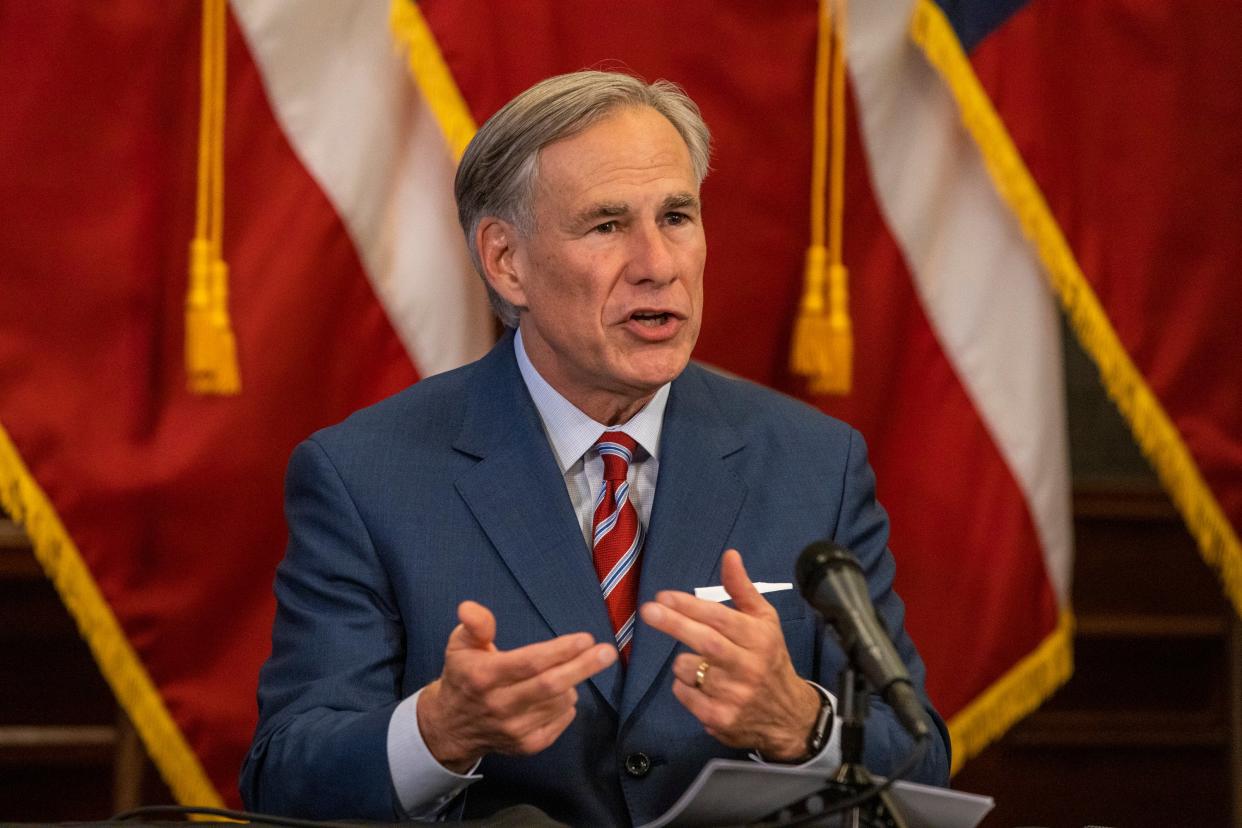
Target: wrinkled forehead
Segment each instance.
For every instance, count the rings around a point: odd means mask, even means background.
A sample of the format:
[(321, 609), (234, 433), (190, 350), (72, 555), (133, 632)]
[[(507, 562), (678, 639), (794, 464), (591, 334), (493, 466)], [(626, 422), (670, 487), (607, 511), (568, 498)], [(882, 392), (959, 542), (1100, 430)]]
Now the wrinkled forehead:
[(639, 197), (659, 200), (699, 193), (689, 147), (672, 123), (656, 110), (648, 107), (625, 107), (616, 109), (584, 129), (546, 145), (535, 156), (536, 167), (532, 170), (535, 196), (545, 195), (573, 200), (580, 198), (622, 198), (629, 200)]

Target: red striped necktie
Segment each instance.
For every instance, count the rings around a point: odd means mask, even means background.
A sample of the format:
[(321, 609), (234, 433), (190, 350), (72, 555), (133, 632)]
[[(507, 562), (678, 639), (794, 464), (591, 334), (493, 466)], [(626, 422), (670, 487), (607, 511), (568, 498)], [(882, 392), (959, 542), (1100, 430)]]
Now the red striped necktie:
[(623, 664), (628, 662), (635, 622), (642, 530), (635, 508), (629, 498), (628, 469), (637, 445), (634, 439), (622, 432), (604, 432), (595, 445), (604, 463), (604, 484), (596, 498), (593, 520), (593, 556), (595, 568), (615, 635), (616, 644)]

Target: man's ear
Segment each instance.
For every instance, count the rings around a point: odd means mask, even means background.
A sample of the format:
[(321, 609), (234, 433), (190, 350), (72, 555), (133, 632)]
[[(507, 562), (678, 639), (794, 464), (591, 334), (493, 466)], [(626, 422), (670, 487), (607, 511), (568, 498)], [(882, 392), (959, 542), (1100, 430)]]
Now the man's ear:
[(480, 222), (476, 231), (476, 244), (487, 283), (504, 299), (516, 307), (525, 308), (527, 303), (522, 271), (517, 261), (519, 246), (522, 240), (516, 228), (510, 223), (496, 217), (485, 217)]

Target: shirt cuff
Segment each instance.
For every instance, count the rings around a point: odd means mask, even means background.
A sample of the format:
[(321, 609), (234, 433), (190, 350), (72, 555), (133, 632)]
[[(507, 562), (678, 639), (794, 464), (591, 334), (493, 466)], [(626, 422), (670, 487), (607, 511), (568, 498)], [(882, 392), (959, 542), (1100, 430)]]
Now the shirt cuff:
[[(838, 708), (836, 695), (814, 682), (806, 680), (808, 684), (828, 698), (834, 714), (830, 733), (819, 753), (796, 765), (788, 765), (794, 767), (826, 771), (834, 771), (841, 765), (841, 739), (839, 723), (839, 719), (836, 714)], [(750, 758), (761, 763), (769, 763), (756, 751), (751, 751)]]
[(479, 763), (475, 764), (466, 775), (454, 773), (441, 765), (427, 748), (418, 726), (417, 705), (422, 689), (397, 705), (390, 719), (387, 734), (387, 753), (392, 781), (402, 807), (409, 818), (420, 819), (434, 818), (459, 794), (482, 776), (476, 773)]

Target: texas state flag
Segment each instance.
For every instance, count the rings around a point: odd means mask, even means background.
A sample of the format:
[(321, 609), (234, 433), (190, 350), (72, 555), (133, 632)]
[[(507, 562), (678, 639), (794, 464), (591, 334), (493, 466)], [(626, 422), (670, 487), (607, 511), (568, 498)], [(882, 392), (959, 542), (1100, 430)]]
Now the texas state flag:
[(242, 393), (210, 397), (188, 392), (184, 367), (187, 248), (195, 227), (202, 13), (197, 5), (120, 0), (107, 4), (15, 5), (0, 21), (0, 492), (0, 505), (19, 520), (173, 792), (187, 804), (237, 803), (236, 775), (254, 727), (257, 672), (269, 648), (272, 574), (284, 548), (281, 479), (290, 448), (309, 433), (416, 380), (483, 354), (496, 332), (454, 218), (450, 178), (472, 129), (510, 97), (546, 75), (590, 66), (681, 82), (713, 128), (716, 154), (703, 193), (709, 247), (704, 328), (695, 358), (800, 397), (860, 428), (871, 447), (911, 630), (928, 664), (930, 694), (949, 723), (958, 767), (1065, 681), (1071, 668), (1069, 500), (1057, 301), (1132, 409), (1131, 421), (1172, 471), (1161, 472), (1237, 596), (1239, 481), (1238, 338), (1225, 336), (1242, 236), (1226, 231), (1240, 204), (1238, 102), (1219, 79), (1240, 76), (1237, 14), (1180, 7), (1176, 14), (1127, 4), (851, 3), (844, 223), (854, 341), (853, 387), (847, 396), (816, 396), (787, 368), (809, 232), (813, 94), (819, 6), (812, 0), (725, 4), (701, 0), (581, 7), (541, 0), (465, 4), (451, 0), (233, 0), (228, 10), (223, 143), (223, 247)]

